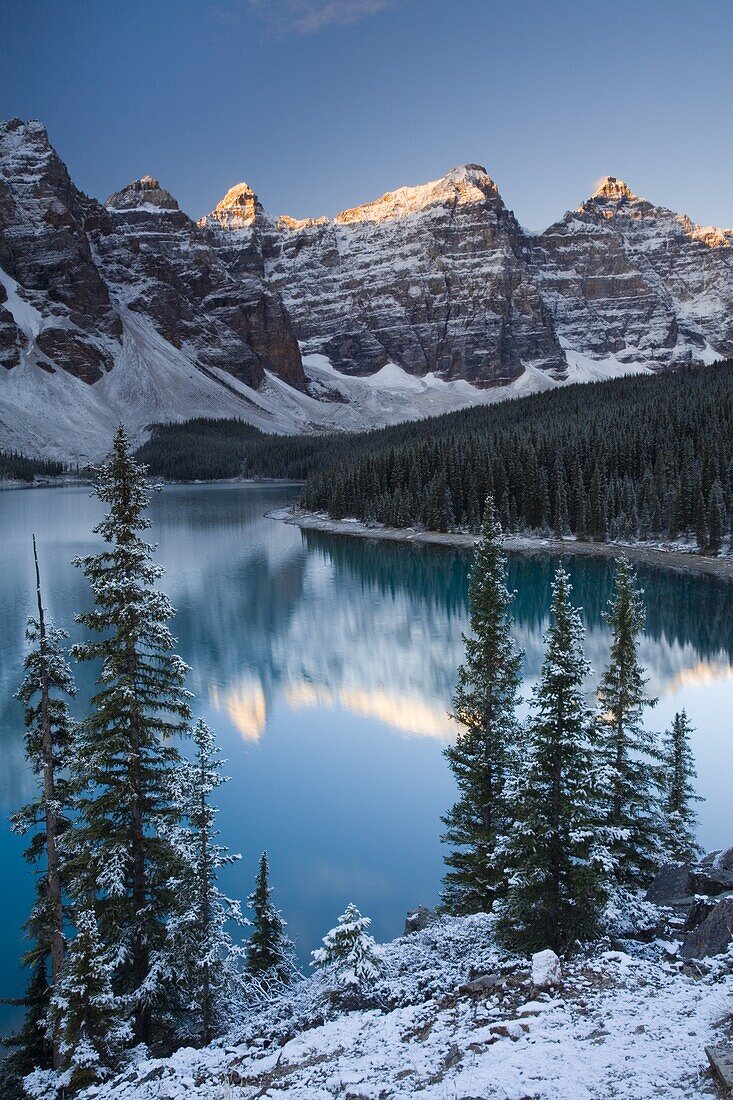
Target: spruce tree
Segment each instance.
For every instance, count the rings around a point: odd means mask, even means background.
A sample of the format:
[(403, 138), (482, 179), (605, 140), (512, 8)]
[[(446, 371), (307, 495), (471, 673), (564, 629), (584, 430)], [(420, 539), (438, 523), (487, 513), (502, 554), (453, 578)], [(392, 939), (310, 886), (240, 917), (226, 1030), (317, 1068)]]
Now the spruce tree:
[(110, 510), (95, 529), (108, 545), (99, 553), (78, 560), (91, 584), (95, 607), (78, 619), (95, 637), (73, 649), (78, 660), (99, 662), (101, 668), (89, 717), (81, 724), (74, 763), (79, 821), (73, 832), (73, 893), (79, 907), (96, 909), (103, 943), (116, 947), (119, 965), (115, 975), (115, 990), (132, 996), (136, 1041), (149, 1041), (155, 1000), (163, 999), (160, 978), (165, 973), (166, 921), (177, 905), (171, 882), (178, 858), (163, 829), (181, 816), (170, 795), (181, 759), (174, 738), (189, 729), (189, 696), (183, 687), (188, 668), (173, 652), (174, 641), (167, 624), (173, 613), (168, 597), (154, 587), (163, 572), (152, 560), (153, 548), (139, 537), (151, 524), (145, 513), (150, 497), (144, 469), (133, 456), (123, 427), (116, 432), (111, 455), (98, 471), (94, 493)]
[[(8, 1095), (23, 1096), (22, 1079), (35, 1070), (52, 1070), (54, 1063), (54, 1043), (49, 1037), (50, 986), (48, 979), (48, 959), (41, 952), (32, 963), (26, 956), (27, 964), (32, 967), (25, 995), (19, 998), (7, 998), (3, 1003), (25, 1009), (23, 1024), (17, 1032), (2, 1041), (10, 1052), (0, 1064), (0, 1073), (2, 1081), (8, 1090)], [(0, 1087), (0, 1096), (5, 1096)]]
[[(26, 964), (33, 967), (27, 998), (30, 1016), (37, 1016), (41, 999), (41, 971), (50, 970), (50, 985), (55, 986), (59, 979), (63, 963), (65, 947), (62, 866), (63, 837), (69, 825), (70, 791), (64, 769), (68, 767), (75, 731), (67, 700), (75, 694), (75, 685), (64, 654), (65, 633), (47, 621), (43, 605), (36, 542), (32, 537), (36, 582), (37, 618), (29, 618), (26, 635), (31, 646), (24, 663), (24, 677), (17, 694), (25, 709), (25, 753), (39, 784), (35, 798), (12, 816), (13, 830), (21, 834), (31, 833), (31, 840), (25, 854), (28, 861), (40, 869), (36, 884), (37, 899), (26, 926), (26, 932), (33, 945), (25, 957)], [(27, 1057), (38, 1056), (41, 1068), (46, 1058), (46, 1042), (32, 1025), (23, 1029), (14, 1045), (19, 1049), (21, 1035), (30, 1040)], [(58, 1068), (60, 1057), (58, 1027), (48, 1019), (47, 1024), (52, 1041), (52, 1066)]]
[(697, 817), (692, 806), (693, 802), (702, 800), (696, 793), (695, 783), (696, 773), (694, 757), (690, 742), (693, 729), (684, 709), (675, 714), (671, 727), (664, 735), (659, 773), (662, 799), (663, 833), (663, 843), (666, 857), (676, 862), (693, 863), (701, 854), (702, 850), (696, 839)]
[(657, 801), (655, 761), (658, 757), (656, 735), (646, 730), (643, 724), (644, 709), (657, 703), (646, 694), (647, 680), (638, 657), (638, 639), (645, 622), (645, 613), (634, 570), (627, 558), (616, 561), (613, 593), (605, 619), (612, 632), (610, 659), (598, 689), (601, 712), (599, 723), (599, 754), (604, 767), (604, 781), (607, 785), (604, 821), (607, 831), (609, 849), (615, 864), (615, 878), (620, 887), (645, 888), (659, 861), (659, 818)]
[(218, 811), (211, 803), (211, 794), (229, 779), (222, 774), (223, 762), (211, 730), (201, 719), (192, 730), (196, 757), (177, 771), (172, 792), (173, 803), (186, 824), (175, 826), (169, 835), (180, 862), (180, 870), (172, 885), (180, 903), (168, 923), (169, 957), (175, 992), (172, 1016), (179, 1012), (179, 1019), (172, 1021), (178, 1032), (205, 1045), (224, 1030), (240, 979), (237, 963), (239, 954), (226, 927), (227, 923), (244, 924), (239, 904), (223, 895), (217, 884), (219, 870), (239, 860), (217, 841), (216, 818)]
[(52, 994), (52, 1009), (61, 1021), (61, 1076), (59, 1084), (73, 1092), (107, 1079), (119, 1067), (121, 1055), (132, 1035), (124, 1000), (113, 993), (112, 982), (114, 962), (102, 943), (94, 911), (80, 910), (76, 916), (77, 933), (68, 951), (61, 977)]
[(294, 946), (284, 931), (285, 923), (281, 914), (272, 903), (272, 889), (269, 882), (268, 856), (266, 850), (260, 857), (255, 889), (248, 898), (248, 905), (254, 914), (253, 927), (246, 946), (246, 968), (249, 975), (258, 979), (267, 979), (285, 983), (293, 979), (294, 973)]
[(503, 942), (524, 952), (547, 947), (563, 952), (576, 941), (594, 935), (604, 901), (603, 876), (608, 856), (594, 839), (596, 819), (595, 794), (595, 763), (592, 745), (592, 714), (584, 700), (583, 683), (590, 669), (583, 652), (583, 629), (579, 612), (571, 605), (571, 587), (568, 575), (560, 564), (552, 587), (552, 621), (545, 638), (546, 648), (539, 684), (533, 689), (532, 706), (522, 747), (522, 765), (514, 790), (516, 819), (507, 844), (507, 862), (512, 869), (507, 896), (500, 904), (498, 930)]
[(720, 481), (716, 478), (711, 488), (708, 499), (708, 549), (711, 554), (717, 555), (721, 549), (725, 528), (726, 511), (722, 487)]
[(508, 591), (506, 559), (501, 547), (501, 527), (491, 498), (486, 501), (481, 537), (476, 548), (469, 588), (471, 636), (464, 636), (466, 659), (459, 669), (453, 717), (461, 724), (455, 745), (444, 750), (459, 790), (458, 800), (443, 820), (447, 828), (443, 839), (453, 847), (444, 860), (448, 866), (442, 900), (447, 910), (456, 914), (490, 910), (496, 898), (504, 891), (506, 879), (501, 845), (511, 819), (506, 787), (515, 765), (517, 730), (516, 712), (522, 655), (511, 638), (508, 611), (514, 595)]
[(590, 488), (588, 512), (588, 527), (591, 538), (595, 541), (606, 541), (607, 534), (606, 497), (600, 464), (596, 464), (591, 481)]
[(323, 939), (324, 946), (312, 952), (312, 966), (327, 975), (341, 990), (365, 992), (374, 986), (384, 968), (381, 951), (368, 931), (371, 924), (370, 918), (362, 916), (355, 904), (351, 903), (339, 918), (336, 927), (330, 930)]

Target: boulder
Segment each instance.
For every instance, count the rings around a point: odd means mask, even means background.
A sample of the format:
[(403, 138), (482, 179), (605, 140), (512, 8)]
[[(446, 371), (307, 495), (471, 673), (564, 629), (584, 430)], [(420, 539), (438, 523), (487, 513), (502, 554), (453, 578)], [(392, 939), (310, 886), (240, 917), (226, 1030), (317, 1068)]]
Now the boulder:
[(560, 959), (550, 948), (536, 953), (532, 955), (531, 975), (532, 985), (539, 990), (559, 987), (562, 983), (562, 971)]
[(706, 897), (701, 897), (694, 900), (688, 912), (681, 930), (685, 933), (691, 932), (700, 926), (717, 904), (716, 902)]
[(500, 975), (493, 973), (479, 976), (471, 981), (459, 986), (457, 991), (460, 996), (476, 996), (493, 991), (502, 981)]
[(658, 871), (646, 893), (646, 900), (661, 905), (671, 905), (683, 903), (687, 899), (695, 892), (692, 887), (693, 868), (686, 864), (669, 864), (664, 866)]
[(404, 935), (406, 935), (421, 931), (426, 928), (432, 919), (432, 915), (430, 910), (423, 906), (420, 906), (408, 912), (406, 917), (404, 929)]
[(733, 889), (733, 873), (714, 864), (710, 867), (693, 871), (691, 879), (692, 892), (696, 895), (717, 896)]
[(728, 1090), (733, 1090), (733, 1044), (706, 1047), (706, 1053), (711, 1067), (716, 1077), (722, 1086)]
[(681, 956), (686, 959), (702, 959), (724, 953), (733, 941), (733, 896), (718, 902), (698, 927), (686, 936), (681, 951)]

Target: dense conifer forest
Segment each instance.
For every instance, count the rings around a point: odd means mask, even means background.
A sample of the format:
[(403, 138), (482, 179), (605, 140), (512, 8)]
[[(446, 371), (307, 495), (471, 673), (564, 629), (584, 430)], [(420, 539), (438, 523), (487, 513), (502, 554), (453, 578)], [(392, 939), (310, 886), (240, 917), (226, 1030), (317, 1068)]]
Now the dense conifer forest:
[(60, 476), (64, 471), (63, 464), (54, 460), (29, 458), (18, 452), (0, 450), (0, 480), (19, 480), (32, 482), (36, 475), (47, 476)]
[(716, 365), (653, 376), (631, 376), (607, 382), (571, 386), (528, 397), (356, 435), (269, 437), (237, 421), (191, 421), (182, 425), (159, 425), (139, 454), (155, 474), (172, 479), (249, 476), (308, 479), (301, 499), (305, 508), (396, 526), (418, 525), (432, 530), (479, 529), (485, 497), (494, 498), (503, 530), (577, 535), (589, 539), (694, 540), (700, 548), (715, 554), (729, 544), (733, 508), (733, 361), (724, 361)]

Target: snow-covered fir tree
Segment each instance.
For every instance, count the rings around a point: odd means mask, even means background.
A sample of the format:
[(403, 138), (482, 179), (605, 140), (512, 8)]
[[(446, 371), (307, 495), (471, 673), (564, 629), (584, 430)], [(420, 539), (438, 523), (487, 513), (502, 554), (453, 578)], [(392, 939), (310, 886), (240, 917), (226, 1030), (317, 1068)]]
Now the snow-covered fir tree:
[(545, 637), (546, 650), (539, 683), (533, 690), (531, 710), (522, 747), (522, 763), (514, 791), (516, 818), (509, 837), (507, 859), (511, 872), (508, 893), (499, 906), (499, 933), (506, 944), (523, 951), (547, 947), (565, 952), (574, 941), (594, 935), (604, 901), (603, 876), (607, 872), (608, 856), (593, 838), (597, 821), (595, 761), (592, 746), (593, 714), (584, 699), (584, 682), (590, 668), (583, 651), (584, 633), (579, 611), (571, 605), (571, 579), (560, 564), (552, 588), (552, 621)]
[(61, 1076), (58, 1083), (66, 1090), (73, 1092), (108, 1078), (118, 1068), (122, 1053), (132, 1036), (125, 1000), (113, 993), (112, 980), (114, 961), (110, 961), (110, 952), (103, 946), (94, 912), (90, 909), (76, 913), (77, 933), (68, 950), (62, 974), (52, 994), (52, 1007), (61, 1022)]
[(226, 926), (228, 922), (243, 924), (240, 905), (223, 894), (217, 884), (219, 871), (240, 859), (217, 841), (219, 834), (215, 826), (218, 811), (212, 803), (212, 794), (229, 779), (222, 773), (223, 763), (212, 730), (200, 719), (193, 729), (194, 759), (177, 770), (172, 790), (173, 801), (185, 823), (174, 827), (170, 833), (170, 839), (180, 859), (180, 870), (172, 884), (179, 903), (168, 924), (169, 958), (173, 982), (168, 1009), (178, 1033), (206, 1045), (225, 1028), (241, 982), (241, 974), (237, 964), (242, 952), (235, 947)]
[(701, 855), (702, 850), (696, 839), (697, 829), (697, 816), (693, 807), (694, 801), (702, 801), (695, 788), (696, 771), (694, 757), (690, 741), (693, 728), (684, 709), (675, 715), (670, 728), (663, 736), (661, 759), (659, 773), (662, 801), (663, 833), (663, 847), (666, 858), (683, 863), (692, 862)]
[[(26, 926), (26, 934), (33, 944), (25, 956), (25, 963), (33, 968), (27, 995), (29, 1017), (37, 1018), (44, 998), (42, 972), (46, 975), (46, 985), (55, 986), (61, 973), (65, 950), (63, 864), (63, 837), (69, 825), (70, 791), (66, 773), (76, 727), (67, 700), (75, 694), (75, 685), (64, 652), (66, 634), (47, 620), (42, 600), (40, 574), (35, 537), (33, 547), (36, 582), (37, 617), (29, 619), (26, 634), (30, 647), (24, 663), (24, 677), (17, 695), (25, 707), (25, 753), (37, 780), (37, 793), (33, 799), (10, 818), (14, 831), (31, 837), (25, 858), (36, 868), (36, 901)], [(16, 1054), (20, 1058), (21, 1040), (28, 1044), (22, 1056), (36, 1061), (35, 1065), (43, 1067), (48, 1059), (48, 1041), (33, 1022), (16, 1036)], [(46, 1024), (51, 1041), (51, 1064), (57, 1069), (60, 1058), (58, 1027), (49, 1019)]]
[(659, 754), (656, 734), (645, 729), (643, 722), (644, 710), (657, 702), (646, 694), (647, 681), (638, 654), (638, 639), (645, 622), (645, 613), (634, 570), (627, 558), (616, 561), (613, 593), (605, 619), (612, 632), (610, 659), (598, 689), (600, 708), (598, 731), (603, 780), (607, 787), (604, 820), (609, 850), (614, 862), (616, 882), (623, 888), (642, 888), (647, 886), (660, 857), (660, 831), (656, 778), (656, 762)]
[(344, 913), (338, 919), (337, 925), (326, 934), (322, 941), (324, 946), (312, 952), (312, 966), (322, 973), (341, 991), (365, 992), (374, 986), (383, 970), (382, 952), (368, 931), (371, 925), (371, 918), (362, 915), (353, 903), (349, 903)]
[(123, 427), (115, 435), (112, 453), (98, 472), (94, 493), (110, 510), (95, 529), (107, 544), (101, 552), (78, 560), (91, 584), (95, 607), (78, 618), (94, 637), (73, 649), (78, 660), (99, 662), (101, 668), (89, 715), (81, 725), (74, 760), (75, 778), (80, 788), (77, 799), (78, 822), (73, 831), (73, 892), (80, 907), (94, 906), (104, 944), (116, 946), (118, 965), (114, 979), (115, 992), (132, 995), (135, 1040), (149, 1041), (159, 1002), (165, 999), (161, 981), (165, 974), (166, 924), (178, 901), (170, 885), (179, 859), (164, 829), (179, 819), (180, 811), (171, 797), (180, 757), (174, 738), (189, 729), (189, 696), (184, 687), (187, 667), (173, 651), (174, 641), (167, 624), (174, 612), (167, 597), (154, 587), (164, 570), (152, 561), (153, 548), (139, 536), (151, 523), (144, 514), (150, 499), (144, 468), (135, 460)]
[[(39, 953), (33, 962), (27, 955), (24, 962), (32, 968), (25, 995), (18, 998), (7, 999), (4, 1003), (25, 1009), (23, 1023), (17, 1032), (2, 1041), (9, 1052), (0, 1065), (0, 1078), (9, 1096), (23, 1096), (22, 1079), (35, 1070), (51, 1071), (54, 1063), (54, 1045), (49, 1033), (50, 986), (48, 976), (48, 961), (45, 955)], [(0, 1097), (5, 1095), (0, 1087)]]
[(456, 743), (444, 750), (458, 787), (459, 799), (443, 819), (447, 829), (443, 838), (452, 848), (445, 861), (449, 868), (444, 879), (443, 904), (453, 915), (490, 910), (496, 898), (505, 890), (506, 882), (503, 841), (510, 824), (511, 812), (508, 796), (508, 783), (516, 764), (517, 726), (516, 712), (522, 654), (511, 637), (508, 612), (514, 595), (508, 591), (506, 561), (501, 545), (503, 533), (491, 498), (486, 501), (481, 537), (478, 542), (470, 578), (469, 597), (471, 634), (464, 637), (466, 659), (459, 669), (453, 716), (460, 724)]
[(285, 922), (272, 901), (272, 888), (269, 881), (268, 853), (264, 851), (260, 858), (255, 888), (248, 898), (248, 905), (253, 914), (252, 929), (246, 945), (246, 968), (249, 975), (260, 980), (273, 980), (284, 983), (291, 981), (295, 975), (294, 946), (285, 933)]

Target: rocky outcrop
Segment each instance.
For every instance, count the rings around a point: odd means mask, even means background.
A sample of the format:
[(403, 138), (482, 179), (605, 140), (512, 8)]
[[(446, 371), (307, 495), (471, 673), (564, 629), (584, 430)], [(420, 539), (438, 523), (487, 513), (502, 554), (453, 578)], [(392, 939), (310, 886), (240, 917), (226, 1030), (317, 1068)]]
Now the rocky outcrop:
[(432, 921), (433, 915), (429, 909), (423, 906), (419, 906), (414, 909), (409, 911), (406, 916), (403, 935), (409, 935), (424, 930)]
[(683, 940), (679, 955), (685, 959), (700, 959), (724, 953), (733, 941), (733, 848), (711, 853), (703, 858), (698, 866), (683, 864), (670, 864), (659, 869), (646, 894), (646, 900), (671, 910), (675, 914), (670, 923)]
[(733, 897), (721, 899), (712, 909), (700, 925), (685, 937), (680, 954), (683, 959), (703, 959), (725, 953), (733, 942)]
[(636, 196), (623, 181), (607, 176), (589, 199), (538, 236), (527, 240), (526, 260), (534, 274), (564, 346), (598, 358), (613, 356), (621, 363), (660, 368), (674, 367), (733, 353), (733, 232), (697, 226), (690, 219)]

